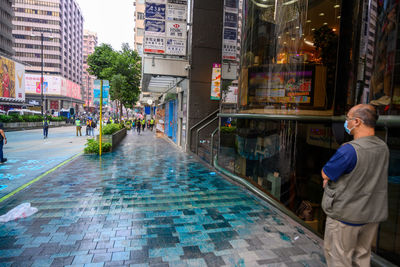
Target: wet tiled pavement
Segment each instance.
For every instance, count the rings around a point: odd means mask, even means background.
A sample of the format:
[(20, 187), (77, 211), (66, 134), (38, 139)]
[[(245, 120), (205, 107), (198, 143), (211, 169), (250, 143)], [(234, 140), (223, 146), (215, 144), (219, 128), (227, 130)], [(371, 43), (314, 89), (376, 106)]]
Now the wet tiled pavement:
[(0, 224), (0, 266), (324, 266), (320, 240), (266, 203), (253, 196), (243, 189), (229, 182), (203, 165), (194, 158), (177, 150), (173, 145), (162, 139), (157, 139), (149, 133), (140, 136), (129, 134), (120, 147), (115, 152), (104, 155), (101, 161), (95, 156), (83, 155), (55, 171), (12, 198), (0, 208), (0, 215), (21, 203), (29, 202), (40, 211), (29, 218)]
[(73, 125), (68, 127), (50, 128), (48, 139), (43, 139), (42, 129), (8, 132), (6, 132), (8, 142), (4, 147), (4, 152), (5, 156), (9, 160), (4, 164), (0, 164), (0, 198), (1, 198), (14, 191), (14, 190), (30, 181), (80, 152), (83, 151), (83, 147), (86, 142), (86, 136), (76, 137), (75, 128)]

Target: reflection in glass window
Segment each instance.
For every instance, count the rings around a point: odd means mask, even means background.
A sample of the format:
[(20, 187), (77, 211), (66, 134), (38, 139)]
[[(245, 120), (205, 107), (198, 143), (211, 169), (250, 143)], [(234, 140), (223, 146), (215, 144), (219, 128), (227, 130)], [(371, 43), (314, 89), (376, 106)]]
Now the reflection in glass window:
[(297, 112), (303, 114), (321, 114), (323, 110), (327, 115), (332, 108), (335, 83), (335, 77), (340, 16), (340, 1), (321, 0), (249, 0), (245, 2), (245, 21), (243, 31), (243, 37), (240, 78), (240, 101), (241, 109), (256, 113), (275, 113), (283, 110)]

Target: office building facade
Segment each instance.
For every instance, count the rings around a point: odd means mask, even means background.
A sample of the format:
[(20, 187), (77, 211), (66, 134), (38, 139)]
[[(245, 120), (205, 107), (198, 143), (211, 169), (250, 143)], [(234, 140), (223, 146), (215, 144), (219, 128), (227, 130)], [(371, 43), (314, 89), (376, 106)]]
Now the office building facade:
[[(15, 58), (27, 64), (26, 71), (33, 75), (40, 75), (42, 72), (42, 51), (43, 53), (43, 74), (51, 77), (55, 76), (65, 81), (67, 89), (57, 88), (61, 95), (52, 95), (46, 94), (46, 110), (56, 110), (64, 108), (73, 107), (77, 108), (83, 103), (79, 88), (82, 84), (83, 60), (83, 18), (82, 13), (77, 3), (73, 0), (50, 0), (46, 1), (34, 0), (15, 0), (13, 4), (14, 15), (13, 22), (13, 35), (15, 39), (14, 47), (15, 51)], [(27, 92), (27, 98), (31, 97), (33, 101), (41, 100), (37, 95)], [(44, 92), (46, 93), (46, 85), (44, 85)]]
[(0, 3), (0, 53), (1, 53), (8, 56), (13, 56), (14, 54), (13, 46), (12, 25), (13, 10), (12, 9), (12, 1), (10, 0), (1, 0)]
[(86, 30), (84, 30), (83, 45), (83, 77), (82, 81), (83, 89), (84, 89), (82, 95), (84, 102), (85, 100), (85, 105), (88, 111), (90, 110), (90, 107), (93, 107), (93, 95), (94, 81), (96, 77), (89, 74), (87, 70), (89, 66), (88, 65), (87, 60), (89, 55), (93, 53), (97, 44), (97, 33)]

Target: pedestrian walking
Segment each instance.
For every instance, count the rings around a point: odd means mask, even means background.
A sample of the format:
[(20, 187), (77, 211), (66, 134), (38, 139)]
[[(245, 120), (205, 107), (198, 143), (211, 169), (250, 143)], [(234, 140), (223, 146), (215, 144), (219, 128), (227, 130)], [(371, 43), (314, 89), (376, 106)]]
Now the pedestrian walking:
[(91, 131), (91, 135), (94, 136), (94, 130), (97, 126), (96, 122), (94, 121), (96, 120), (91, 120), (90, 127)]
[(50, 122), (49, 118), (45, 115), (44, 119), (43, 120), (43, 131), (44, 139), (48, 138), (48, 131), (50, 123)]
[(78, 117), (75, 121), (76, 129), (76, 135), (77, 137), (79, 132), (80, 136), (82, 136), (81, 130), (82, 126), (81, 128), (81, 122), (79, 118)]
[(142, 126), (142, 131), (144, 132), (146, 124), (146, 122), (144, 118), (143, 118), (141, 122)]
[(7, 145), (7, 139), (3, 129), (3, 123), (0, 122), (0, 163), (5, 163), (7, 160), (7, 158), (4, 158), (3, 151), (3, 147), (6, 143)]
[(328, 266), (370, 266), (371, 245), (376, 236), (379, 222), (385, 221), (388, 216), (388, 197), (387, 193), (389, 150), (385, 142), (375, 135), (375, 127), (378, 116), (375, 108), (371, 105), (362, 104), (352, 107), (347, 115), (344, 127), (346, 132), (354, 137), (353, 141), (343, 144), (321, 170), (323, 181), (324, 193), (322, 201), (322, 207), (327, 216), (324, 243), (325, 256)]
[(90, 125), (90, 121), (88, 118), (86, 121), (86, 136), (90, 135), (90, 130), (91, 132)]
[(151, 118), (150, 123), (150, 130), (153, 131), (154, 125), (154, 120), (155, 119)]
[(137, 119), (137, 124), (136, 122), (137, 127), (137, 131), (140, 136), (141, 129), (142, 125), (141, 127), (141, 123), (140, 119)]

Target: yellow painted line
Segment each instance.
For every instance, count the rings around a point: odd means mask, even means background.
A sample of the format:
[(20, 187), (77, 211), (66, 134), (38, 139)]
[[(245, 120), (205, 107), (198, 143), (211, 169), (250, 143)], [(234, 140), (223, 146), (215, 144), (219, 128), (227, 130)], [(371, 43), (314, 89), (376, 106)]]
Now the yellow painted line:
[(83, 154), (83, 152), (81, 152), (76, 155), (63, 162), (39, 176), (27, 183), (21, 186), (12, 192), (1, 198), (0, 199), (0, 203), (14, 195), (25, 188), (34, 183), (38, 181), (47, 175), (56, 170), (67, 163), (71, 161), (77, 157)]

